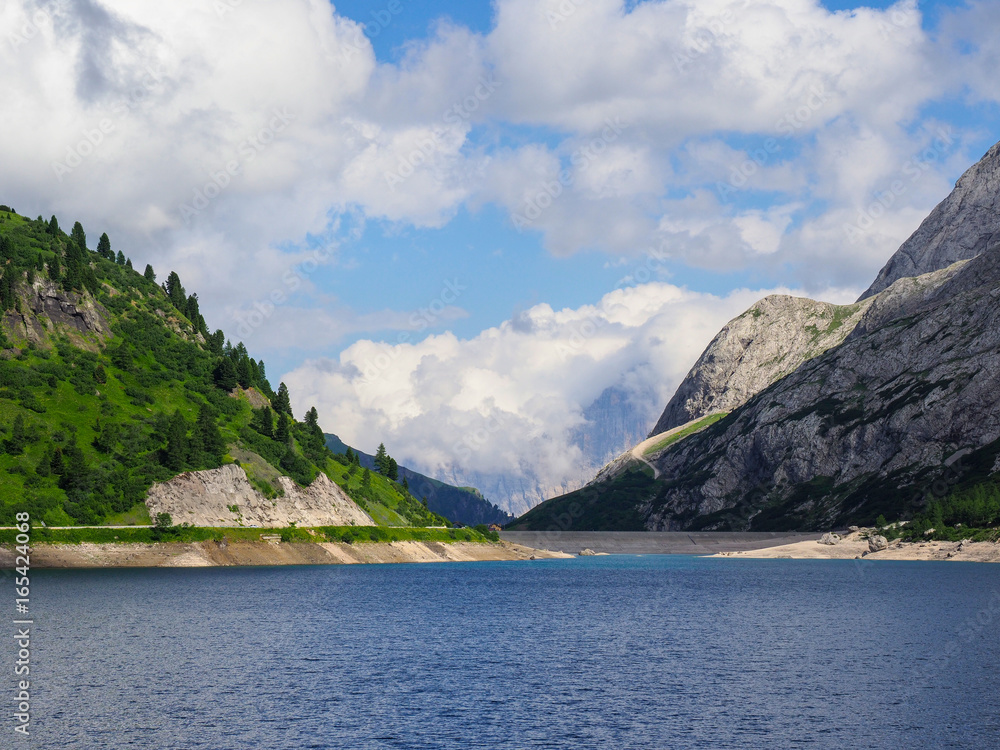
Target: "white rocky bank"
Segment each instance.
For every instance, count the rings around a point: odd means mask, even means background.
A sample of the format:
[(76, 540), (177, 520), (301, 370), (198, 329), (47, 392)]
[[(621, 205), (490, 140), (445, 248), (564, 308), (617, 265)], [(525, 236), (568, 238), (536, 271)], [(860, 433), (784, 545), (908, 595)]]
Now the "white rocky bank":
[(345, 492), (322, 473), (306, 488), (299, 487), (289, 477), (281, 477), (277, 480), (285, 495), (270, 500), (251, 486), (244, 469), (231, 463), (217, 469), (184, 473), (166, 482), (155, 484), (149, 491), (146, 504), (152, 517), (164, 512), (169, 513), (176, 524), (187, 523), (197, 526), (235, 526), (286, 527), (293, 523), (298, 526), (374, 526), (374, 522)]

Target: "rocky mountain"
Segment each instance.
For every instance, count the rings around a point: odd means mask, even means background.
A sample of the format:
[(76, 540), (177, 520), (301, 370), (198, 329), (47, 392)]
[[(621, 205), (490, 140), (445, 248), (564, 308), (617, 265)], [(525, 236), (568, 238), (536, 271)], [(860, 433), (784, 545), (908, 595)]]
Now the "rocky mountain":
[(1000, 212), (1000, 142), (992, 147), (982, 159), (963, 174), (952, 193), (933, 210), (920, 226), (890, 259), (869, 288), (860, 299), (866, 299), (883, 290), (899, 279), (917, 276), (946, 267), (957, 261), (972, 259), (1000, 241), (1000, 227), (996, 218)]
[(870, 305), (867, 301), (848, 306), (841, 306), (783, 295), (772, 295), (760, 301), (724, 327), (707, 348), (682, 382), (649, 435), (654, 436), (716, 412), (730, 412), (746, 403), (752, 396), (795, 370), (804, 362), (840, 344), (854, 328)]
[(583, 490), (548, 501), (516, 521), (515, 529), (597, 528), (805, 530), (909, 516), (957, 489), (998, 488), (1000, 465), (1000, 243), (1000, 217), (994, 209), (1000, 190), (997, 175), (1000, 144), (962, 177), (956, 188), (898, 252), (860, 303), (840, 308), (789, 298), (764, 300), (730, 323), (713, 341), (669, 403), (653, 434), (686, 425), (667, 440), (649, 440), (619, 458)]
[(635, 401), (623, 388), (612, 386), (605, 389), (583, 412), (586, 423), (575, 432), (572, 442), (580, 447), (587, 463), (593, 466), (600, 466), (629, 446), (641, 440), (648, 428), (649, 416), (646, 409), (640, 408)]

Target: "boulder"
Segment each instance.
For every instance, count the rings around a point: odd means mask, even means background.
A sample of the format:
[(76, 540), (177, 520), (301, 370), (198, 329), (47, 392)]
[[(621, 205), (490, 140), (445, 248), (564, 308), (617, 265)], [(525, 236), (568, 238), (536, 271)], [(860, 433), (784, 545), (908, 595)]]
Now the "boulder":
[(587, 548), (579, 551), (579, 556), (595, 556), (596, 552), (591, 549)]
[(878, 535), (874, 535), (869, 538), (869, 551), (873, 553), (882, 551), (888, 548), (889, 544), (888, 540), (884, 536)]
[(840, 543), (841, 537), (835, 533), (829, 532), (831, 533), (825, 533), (819, 541), (818, 544), (828, 545), (832, 546)]

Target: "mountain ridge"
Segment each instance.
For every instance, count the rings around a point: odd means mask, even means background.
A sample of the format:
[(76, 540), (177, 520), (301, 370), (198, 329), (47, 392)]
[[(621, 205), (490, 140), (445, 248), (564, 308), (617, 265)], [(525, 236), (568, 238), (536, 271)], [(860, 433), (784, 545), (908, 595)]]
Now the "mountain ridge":
[(1000, 143), (960, 178), (955, 188), (890, 259), (872, 286), (853, 306), (843, 306), (835, 332), (813, 350), (803, 345), (808, 328), (799, 312), (819, 303), (804, 299), (768, 315), (769, 297), (729, 323), (711, 343), (670, 400), (651, 436), (714, 412), (729, 413), (717, 421), (638, 459), (628, 451), (610, 464), (585, 489), (551, 499), (512, 524), (522, 529), (645, 529), (813, 530), (840, 524), (874, 522), (875, 516), (912, 517), (961, 489), (1000, 494), (1000, 410), (994, 373), (1000, 361), (1000, 320), (993, 318), (1000, 292)]

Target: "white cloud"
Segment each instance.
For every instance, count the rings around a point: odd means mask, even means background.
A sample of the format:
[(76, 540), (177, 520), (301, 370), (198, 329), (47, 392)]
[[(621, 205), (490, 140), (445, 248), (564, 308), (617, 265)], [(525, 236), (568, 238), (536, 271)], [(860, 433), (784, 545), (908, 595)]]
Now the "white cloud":
[(369, 451), (383, 441), (400, 463), (461, 483), (501, 473), (510, 481), (538, 489), (536, 499), (577, 486), (599, 468), (588, 463), (573, 435), (585, 422), (583, 411), (609, 387), (617, 387), (636, 399), (646, 411), (649, 429), (678, 383), (719, 327), (769, 291), (740, 289), (722, 297), (696, 293), (666, 283), (652, 283), (612, 291), (594, 305), (557, 311), (542, 303), (471, 339), (460, 339), (450, 333), (432, 336), (418, 343), (390, 344), (361, 340), (342, 352), (337, 360), (311, 360), (284, 376), (301, 409), (316, 404), (324, 428), (352, 444)]
[[(837, 261), (836, 254), (798, 242), (811, 224), (856, 209), (921, 140), (910, 131), (921, 107), (954, 86), (958, 67), (980, 97), (995, 97), (995, 87), (982, 64), (996, 56), (989, 23), (996, 11), (988, 2), (952, 14), (938, 40), (924, 33), (916, 0), (903, 0), (884, 10), (826, 11), (817, 0), (672, 0), (639, 3), (626, 12), (622, 0), (499, 0), (493, 28), (485, 36), (442, 21), (427, 40), (410, 43), (397, 64), (378, 64), (360, 25), (337, 15), (324, 0), (206, 4), (192, 0), (164, 3), (105, 0), (56, 5), (60, 12), (33, 20), (34, 4), (11, 0), (0, 13), (4, 75), (1, 81), (5, 200), (23, 207), (82, 219), (198, 282), (208, 310), (266, 293), (259, 271), (293, 264), (276, 249), (323, 230), (343, 211), (424, 227), (441, 227), (465, 204), (499, 203), (516, 221), (546, 203), (521, 229), (542, 233), (547, 249), (562, 256), (590, 247), (625, 256), (667, 243), (679, 258), (710, 268), (779, 263), (791, 256), (806, 267)], [(904, 240), (913, 209), (923, 213), (940, 194), (923, 188), (901, 197), (880, 229), (888, 243)], [(892, 248), (881, 242), (848, 252), (833, 273), (862, 286)], [(738, 206), (741, 198), (773, 192), (780, 206), (826, 204), (826, 216), (792, 216), (789, 222)], [(780, 144), (734, 197), (706, 198), (770, 138)], [(229, 275), (204, 273), (196, 260), (236, 253), (255, 262), (231, 265)], [(547, 143), (502, 137), (510, 124), (548, 129)], [(91, 152), (72, 172), (55, 175), (51, 164), (73, 162), (80, 150)], [(221, 193), (194, 216), (181, 208), (216, 190)], [(932, 186), (953, 175), (952, 162), (933, 164)], [(970, 38), (979, 50), (956, 61), (952, 48)], [(725, 142), (733, 132), (760, 143), (746, 147)], [(493, 128), (494, 138), (469, 140), (476, 127)]]

